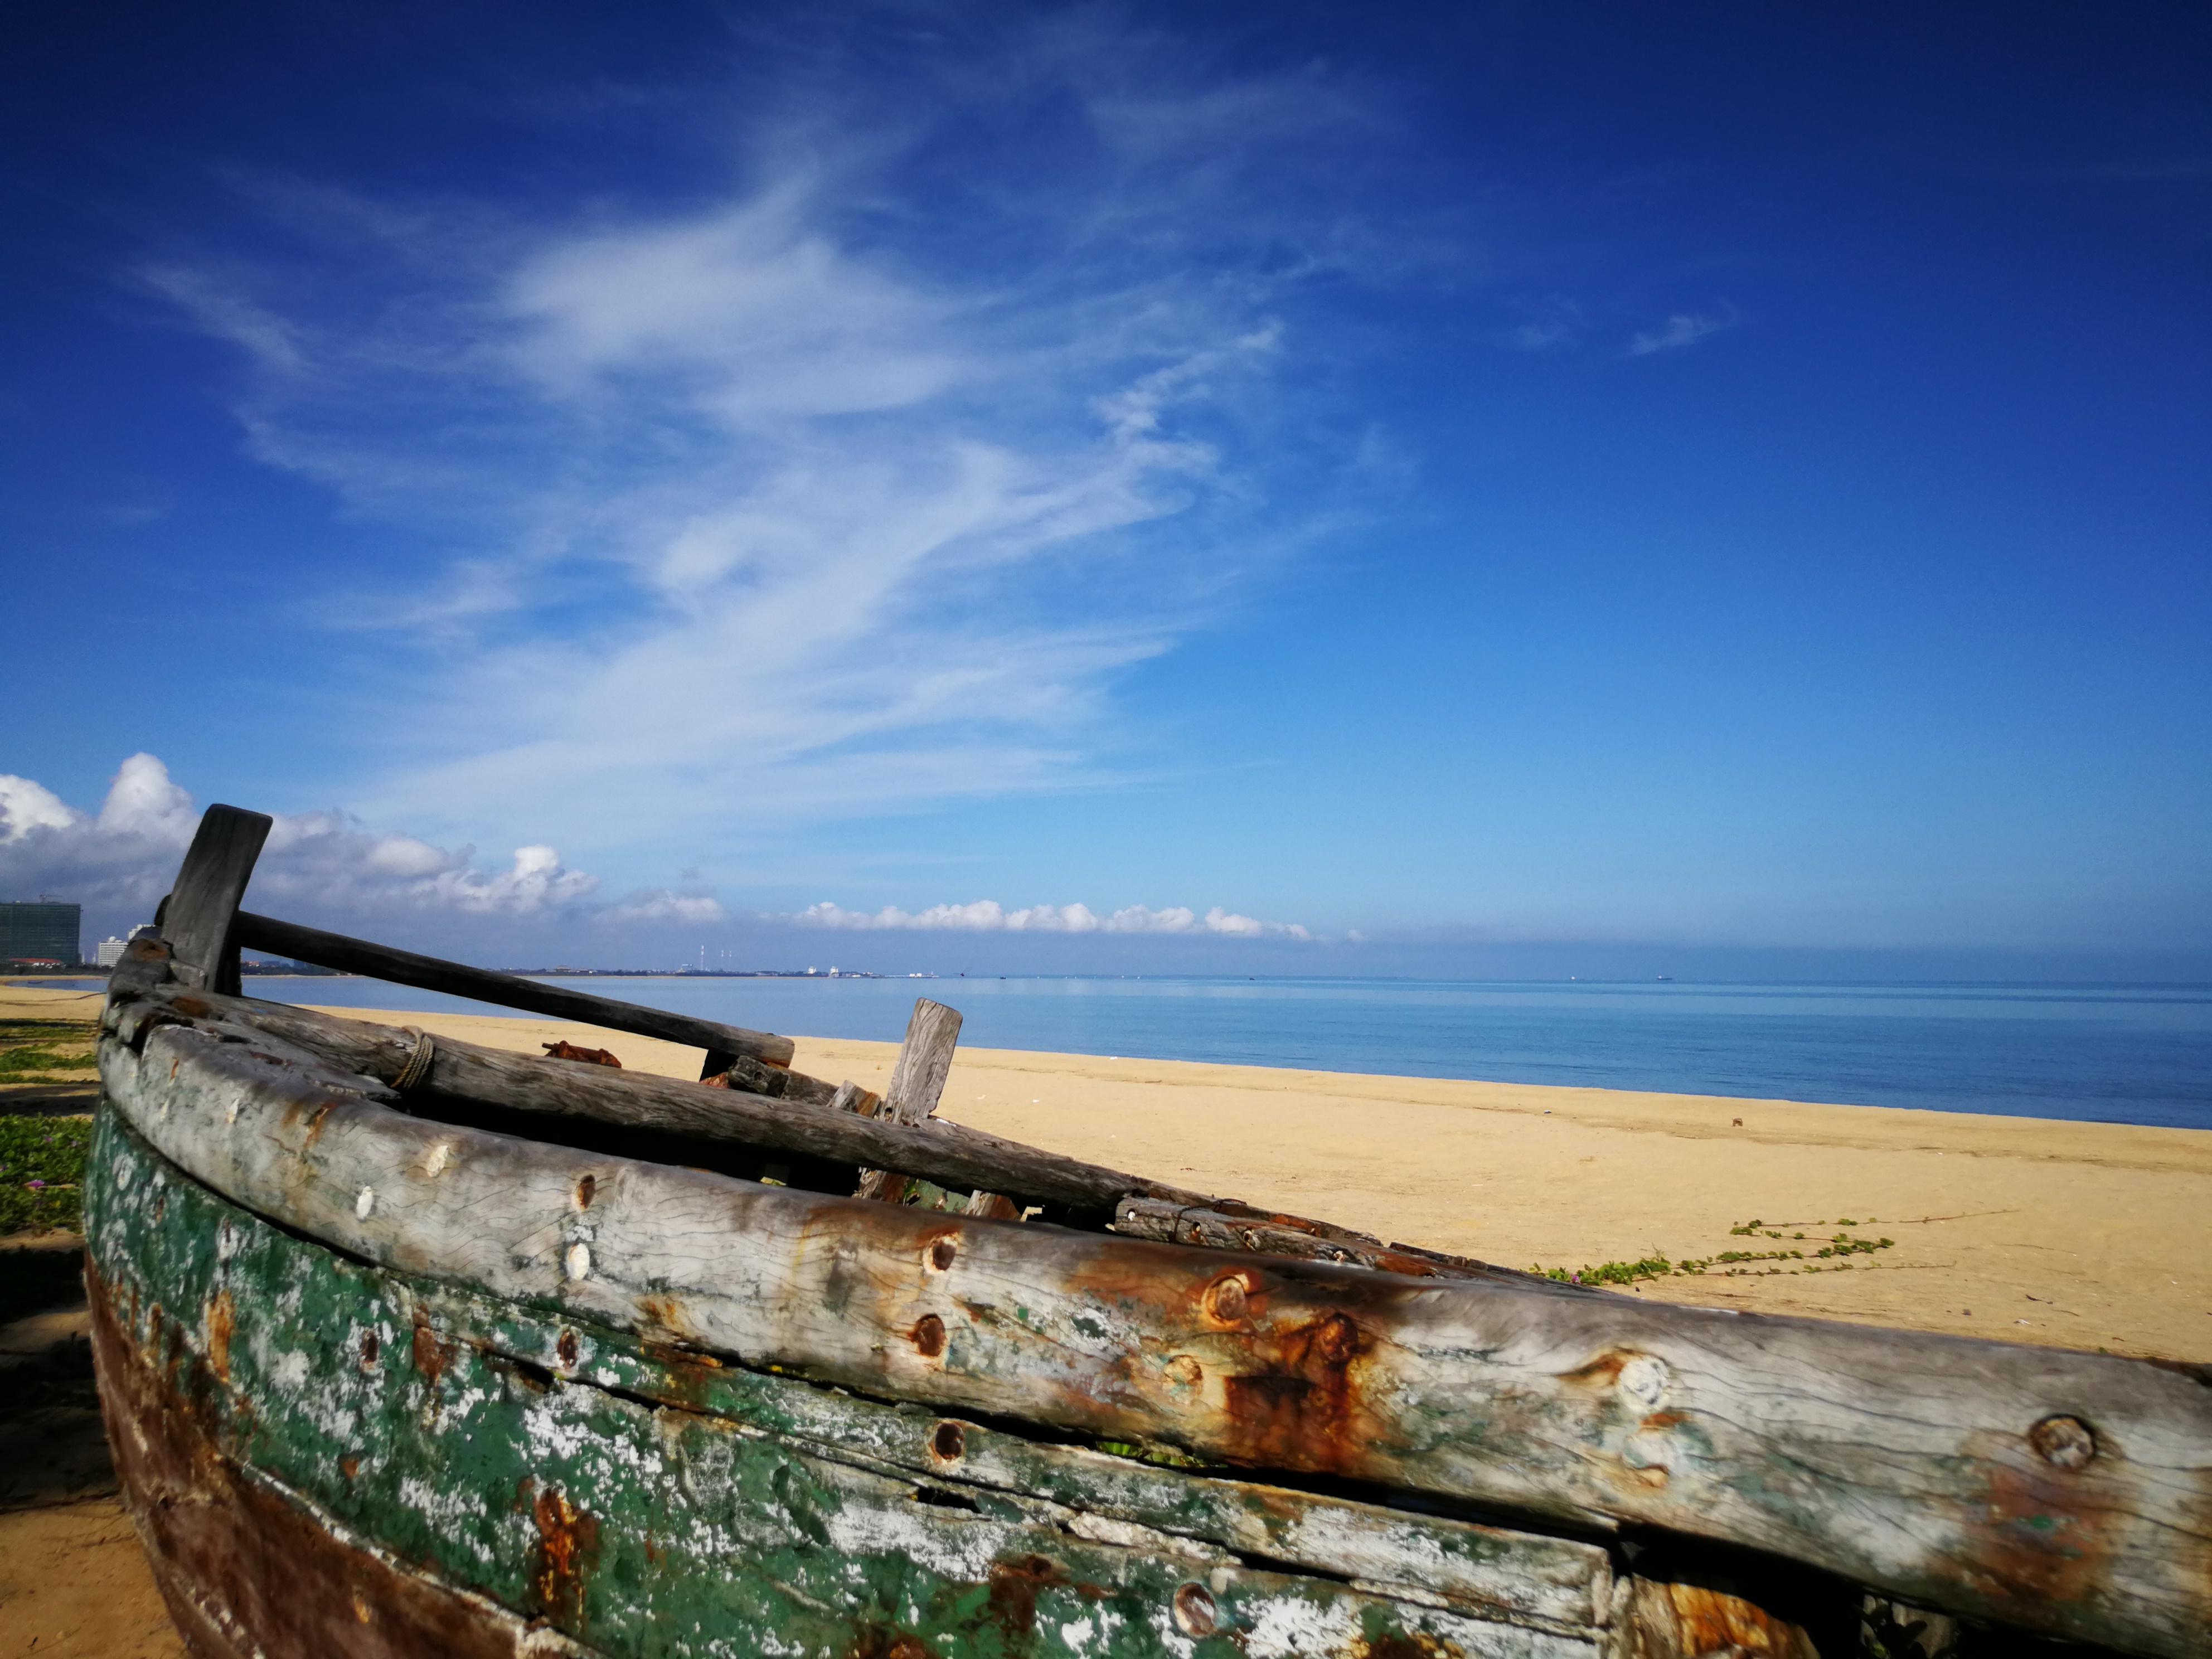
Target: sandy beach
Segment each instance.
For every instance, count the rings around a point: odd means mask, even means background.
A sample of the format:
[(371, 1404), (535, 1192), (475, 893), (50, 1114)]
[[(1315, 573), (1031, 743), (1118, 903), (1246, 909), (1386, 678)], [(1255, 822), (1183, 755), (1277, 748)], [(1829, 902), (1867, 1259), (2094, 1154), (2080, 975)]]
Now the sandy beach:
[[(2195, 1359), (2212, 1355), (2212, 1132), (1789, 1102), (1415, 1079), (963, 1048), (945, 1094), (942, 1116), (1089, 1160), (1356, 1227), (1381, 1237), (1516, 1267), (1579, 1267), (1613, 1261), (1710, 1259), (1723, 1250), (1798, 1249), (1808, 1261), (1766, 1261), (1645, 1282), (1625, 1294), (2134, 1354)], [(538, 1019), (329, 1010), (524, 1052), (561, 1038), (610, 1048), (631, 1068), (694, 1078), (696, 1050)], [(798, 1038), (798, 1069), (879, 1089), (889, 1080), (896, 1044)], [(1822, 1262), (1814, 1253), (1837, 1232), (1896, 1242), (1891, 1249)], [(1754, 1219), (1767, 1224), (1752, 1238), (1729, 1231)]]

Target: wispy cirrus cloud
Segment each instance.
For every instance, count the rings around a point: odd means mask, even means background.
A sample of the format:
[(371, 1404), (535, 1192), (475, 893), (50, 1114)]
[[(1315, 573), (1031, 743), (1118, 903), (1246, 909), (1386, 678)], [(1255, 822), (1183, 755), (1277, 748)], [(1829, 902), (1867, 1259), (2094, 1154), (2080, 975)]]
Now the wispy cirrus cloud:
[(874, 912), (852, 911), (824, 901), (783, 920), (806, 927), (851, 930), (896, 930), (1060, 933), (1205, 934), (1233, 937), (1309, 939), (1314, 936), (1302, 925), (1264, 921), (1213, 907), (1201, 915), (1185, 906), (1155, 909), (1142, 905), (1122, 908), (1101, 915), (1082, 903), (1007, 908), (989, 899), (963, 904), (939, 904), (915, 913), (889, 906)]
[(1626, 349), (1628, 356), (1639, 356), (1678, 351), (1692, 346), (1717, 332), (1735, 325), (1741, 320), (1732, 309), (1714, 313), (1678, 313), (1669, 316), (1661, 326), (1634, 334)]
[[(1299, 336), (1283, 317), (1304, 283), (1372, 260), (1349, 180), (1378, 128), (1372, 109), (1310, 74), (1206, 80), (1158, 40), (1082, 14), (1038, 21), (887, 77), (855, 58), (793, 78), (744, 132), (742, 176), (682, 207), (553, 201), (408, 210), (272, 185), (266, 202), (308, 252), (213, 266), (170, 259), (149, 277), (205, 331), (236, 343), (252, 372), (240, 408), (261, 459), (328, 485), (359, 512), (437, 539), (449, 553), (400, 581), (326, 584), (324, 625), (387, 629), (412, 672), (396, 677), (386, 720), (420, 733), (400, 759), (352, 782), (357, 805), (380, 820), (521, 826), (596, 848), (1100, 781), (1128, 740), (1111, 703), (1116, 678), (1206, 624), (1311, 510), (1275, 499), (1279, 476), (1356, 470), (1358, 437), (1285, 432)], [(1042, 100), (1080, 130), (1012, 167), (1002, 159)], [(988, 192), (962, 182), (963, 160), (978, 143), (999, 157)]]

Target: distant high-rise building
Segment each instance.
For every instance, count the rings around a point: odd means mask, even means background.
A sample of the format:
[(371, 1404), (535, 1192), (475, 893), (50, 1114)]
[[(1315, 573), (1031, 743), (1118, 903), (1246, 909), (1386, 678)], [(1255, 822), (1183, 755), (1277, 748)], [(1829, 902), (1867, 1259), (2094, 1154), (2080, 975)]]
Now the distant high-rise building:
[(96, 947), (95, 959), (98, 965), (106, 968), (112, 968), (120, 962), (128, 947), (128, 939), (111, 936), (100, 943)]
[(52, 962), (72, 967), (81, 963), (82, 906), (78, 904), (43, 901), (0, 902), (0, 968), (27, 962)]

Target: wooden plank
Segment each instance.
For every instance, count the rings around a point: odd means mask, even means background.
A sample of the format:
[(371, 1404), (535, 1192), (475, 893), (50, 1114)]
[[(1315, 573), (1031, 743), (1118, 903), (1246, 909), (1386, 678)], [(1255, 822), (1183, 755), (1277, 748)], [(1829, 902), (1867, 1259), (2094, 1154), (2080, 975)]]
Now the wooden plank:
[(416, 1659), (432, 1654), (461, 1659), (586, 1659), (594, 1652), (455, 1583), (402, 1566), (276, 1483), (251, 1476), (222, 1454), (205, 1415), (166, 1385), (150, 1354), (131, 1341), (98, 1274), (87, 1274), (94, 1305), (94, 1345), (101, 1402), (125, 1500), (167, 1607), (194, 1654), (204, 1659)]
[(471, 967), (256, 915), (243, 912), (236, 916), (235, 939), (243, 947), (397, 983), (707, 1049), (711, 1066), (716, 1056), (747, 1056), (775, 1066), (788, 1066), (795, 1049), (791, 1039), (613, 1000), (514, 975)]
[(273, 821), (269, 816), (215, 804), (205, 810), (174, 884), (160, 912), (162, 939), (171, 947), (173, 975), (184, 984), (235, 996), (240, 990), (238, 921), (240, 903)]
[[(611, 1654), (750, 1655), (771, 1630), (781, 1651), (833, 1656), (909, 1652), (1191, 1654), (1174, 1607), (1199, 1584), (1227, 1656), (1466, 1655), (1470, 1659), (1593, 1659), (1617, 1599), (1605, 1548), (1079, 1453), (651, 1349), (599, 1327), (528, 1315), (350, 1262), (240, 1211), (180, 1176), (112, 1121), (97, 1151), (106, 1192), (90, 1222), (102, 1374), (121, 1421), (194, 1444), (143, 1507), (216, 1503), (225, 1514), (155, 1517), (165, 1531), (231, 1529), (243, 1547), (196, 1555), (188, 1577), (283, 1640), (298, 1623), (322, 1622), (333, 1656), (357, 1652), (351, 1596), (339, 1595), (337, 1630), (319, 1608), (270, 1604), (290, 1580), (227, 1498), (241, 1485), (283, 1494), (325, 1534), (304, 1540), (311, 1566), (339, 1542), (413, 1564), (418, 1579), (481, 1587), (473, 1601), (528, 1614)], [(392, 1598), (369, 1559), (363, 1582), (375, 1626)], [(1115, 1512), (1084, 1502), (1092, 1475)], [(1215, 1541), (1218, 1531), (1265, 1547), (1249, 1553)]]
[[(1204, 1196), (1038, 1150), (940, 1120), (910, 1127), (785, 1097), (778, 1099), (611, 1068), (566, 1065), (439, 1037), (425, 1089), (518, 1110), (578, 1117), (775, 1149), (863, 1167), (905, 1169), (962, 1189), (1003, 1186), (1027, 1200), (1058, 1205), (1103, 1219), (1121, 1199), (1133, 1194), (1204, 1204)], [(394, 1083), (414, 1058), (417, 1039), (404, 1030), (290, 1006), (157, 986), (143, 994), (170, 1018), (247, 1026), (316, 1054), (337, 1074)]]
[[(917, 1126), (933, 1116), (949, 1073), (963, 1018), (958, 1012), (926, 998), (917, 1000), (884, 1096), (871, 1115), (903, 1125)], [(904, 1201), (909, 1184), (907, 1173), (878, 1169), (862, 1170), (855, 1195), (861, 1198), (896, 1203)]]
[(908, 1211), (525, 1143), (410, 1118), (189, 1028), (153, 1029), (141, 1054), (104, 1042), (101, 1073), (111, 1100), (167, 1158), (246, 1206), (371, 1262), (874, 1395), (1182, 1449), (1212, 1461), (1356, 1480), (1593, 1528), (1632, 1524), (1751, 1547), (1831, 1571), (1916, 1604), (2174, 1659), (2205, 1650), (2212, 1624), (2212, 1395), (2193, 1376), (2128, 1360), (1950, 1338), (1401, 1275)]

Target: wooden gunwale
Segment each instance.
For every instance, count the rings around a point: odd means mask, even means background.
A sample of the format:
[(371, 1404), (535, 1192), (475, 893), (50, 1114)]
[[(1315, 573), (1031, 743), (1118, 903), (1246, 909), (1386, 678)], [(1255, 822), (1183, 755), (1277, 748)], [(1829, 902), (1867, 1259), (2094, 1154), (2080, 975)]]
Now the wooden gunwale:
[[(91, 1216), (96, 1326), (105, 1397), (148, 1540), (187, 1628), (216, 1627), (274, 1656), (515, 1650), (419, 1639), (428, 1616), (512, 1640), (519, 1621), (544, 1651), (648, 1651), (689, 1627), (686, 1653), (752, 1653), (762, 1629), (776, 1630), (784, 1651), (849, 1653), (854, 1630), (890, 1622), (874, 1651), (952, 1640), (954, 1652), (1087, 1650), (1061, 1639), (1060, 1620), (1110, 1614), (1132, 1637), (1112, 1650), (1190, 1654), (1192, 1643), (1148, 1637), (1194, 1580), (1204, 1589), (1222, 1634), (1200, 1652), (1282, 1653), (1284, 1633), (1335, 1634), (1294, 1650), (1354, 1658), (1396, 1650), (1506, 1659), (1593, 1659), (1608, 1645), (1626, 1592), (1605, 1548), (1128, 1462), (727, 1367), (572, 1319), (543, 1317), (427, 1280), (360, 1265), (259, 1220), (190, 1179), (112, 1116), (100, 1130), (108, 1182)], [(549, 1563), (543, 1533), (550, 1521), (581, 1547)], [(425, 1585), (458, 1599), (450, 1614), (412, 1605)], [(368, 1555), (352, 1585), (327, 1582), (349, 1551)], [(1009, 1579), (1031, 1605), (1004, 1605)], [(411, 1650), (387, 1626), (418, 1632)]]
[[(1590, 1528), (1631, 1524), (1762, 1548), (1929, 1605), (2151, 1655), (2203, 1652), (2212, 1564), (2212, 1398), (2194, 1379), (2130, 1361), (1954, 1339), (1444, 1281), (858, 1203), (418, 1121), (372, 1099), (379, 1086), (270, 1043), (230, 1041), (174, 1008), (102, 1041), (101, 1076), (115, 1109), (177, 1167), (246, 1208), (379, 1266), (443, 1279), (522, 1307), (898, 1399), (1113, 1437), (1157, 1441), (1225, 1462), (1353, 1479)], [(2095, 1455), (2069, 1468), (2039, 1453), (2035, 1429), (2057, 1417), (2090, 1425)]]

